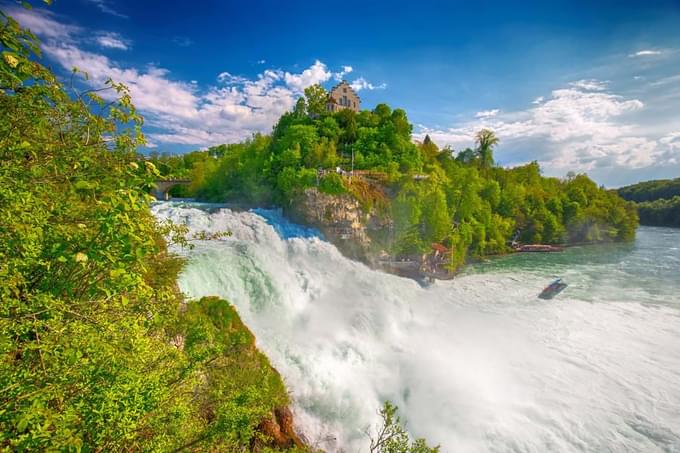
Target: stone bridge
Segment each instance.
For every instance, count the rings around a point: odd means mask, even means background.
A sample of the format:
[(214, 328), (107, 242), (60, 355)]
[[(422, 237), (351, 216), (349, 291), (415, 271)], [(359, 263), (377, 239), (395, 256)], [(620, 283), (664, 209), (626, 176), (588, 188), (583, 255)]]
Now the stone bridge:
[(179, 185), (189, 185), (191, 182), (191, 180), (185, 179), (167, 179), (163, 180), (158, 180), (155, 182), (155, 186), (151, 193), (159, 200), (169, 200), (169, 192), (172, 187)]

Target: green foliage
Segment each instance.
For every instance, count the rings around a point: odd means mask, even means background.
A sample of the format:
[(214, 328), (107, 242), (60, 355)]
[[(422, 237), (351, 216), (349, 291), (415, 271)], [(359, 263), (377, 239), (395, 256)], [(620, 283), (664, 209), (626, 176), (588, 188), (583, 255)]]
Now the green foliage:
[(488, 168), (494, 165), (493, 152), (493, 147), (498, 144), (499, 140), (491, 130), (487, 129), (481, 129), (476, 135), (476, 140), (478, 145), (477, 150), (480, 166), (483, 168)]
[(439, 446), (433, 447), (428, 446), (426, 440), (421, 438), (410, 441), (410, 437), (403, 426), (400, 418), (398, 414), (398, 407), (392, 404), (387, 400), (379, 412), (382, 424), (376, 425), (374, 434), (367, 430), (365, 431), (370, 440), (369, 452), (374, 453), (437, 453), (441, 450)]
[(654, 201), (638, 203), (637, 206), (640, 218), (640, 222), (645, 225), (658, 226), (680, 227), (680, 196), (676, 196), (670, 199), (659, 199)]
[(660, 199), (671, 199), (676, 196), (680, 196), (680, 177), (672, 180), (657, 180), (647, 181), (623, 187), (617, 190), (618, 194), (624, 199), (637, 202), (654, 201)]
[[(185, 447), (234, 451), (250, 445), (260, 421), (288, 400), (281, 379), (253, 346), (253, 338), (227, 303), (212, 299), (188, 303), (185, 311), (175, 283), (182, 261), (166, 252), (165, 236), (182, 242), (183, 229), (157, 223), (150, 212), (148, 190), (160, 173), (153, 161), (141, 160), (134, 150), (144, 139), (140, 132), (142, 120), (133, 107), (125, 87), (108, 81), (104, 93), (106, 101), (92, 91), (68, 93), (49, 71), (35, 60), (38, 46), (32, 35), (4, 14), (0, 16), (0, 41), (3, 55), (0, 66), (0, 334), (0, 448), (7, 451), (171, 451)], [(211, 177), (219, 166), (198, 154), (181, 158), (185, 169)]]
[(304, 90), (307, 115), (317, 116), (322, 115), (326, 110), (326, 105), (328, 98), (328, 93), (320, 84), (315, 84), (308, 87)]
[(680, 226), (680, 177), (672, 180), (656, 180), (643, 182), (621, 188), (617, 190), (618, 194), (624, 199), (636, 202), (641, 224), (655, 226), (667, 226), (676, 227)]
[(339, 195), (347, 192), (342, 178), (339, 174), (335, 173), (328, 173), (320, 180), (319, 189), (321, 192), (326, 193), (332, 195)]
[(219, 446), (228, 450), (250, 445), (259, 434), (256, 427), (266, 418), (271, 415), (273, 408), (288, 405), (288, 396), (280, 376), (271, 366), (266, 357), (255, 348), (255, 338), (242, 322), (233, 307), (225, 301), (215, 297), (209, 297), (196, 301), (189, 302), (180, 320), (180, 331), (185, 339), (184, 350), (196, 376), (201, 376), (195, 389), (198, 400), (193, 402), (196, 411), (197, 425), (206, 427), (193, 436), (214, 447)]

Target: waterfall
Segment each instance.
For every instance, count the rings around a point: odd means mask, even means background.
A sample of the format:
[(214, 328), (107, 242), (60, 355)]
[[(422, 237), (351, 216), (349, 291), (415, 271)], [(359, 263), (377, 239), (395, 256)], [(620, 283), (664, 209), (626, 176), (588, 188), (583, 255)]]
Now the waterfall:
[[(397, 405), (410, 433), (453, 452), (523, 451), (680, 451), (680, 339), (677, 280), (668, 291), (656, 293), (659, 284), (642, 281), (631, 291), (631, 277), (622, 263), (618, 268), (613, 262), (561, 263), (573, 286), (553, 301), (540, 301), (535, 297), (556, 269), (553, 264), (469, 272), (458, 278), (423, 288), (415, 282), (376, 271), (348, 259), (312, 229), (292, 224), (275, 211), (237, 212), (227, 209), (209, 209), (197, 204), (157, 203), (152, 209), (158, 218), (186, 224), (191, 232), (231, 231), (231, 237), (195, 241), (193, 250), (175, 249), (189, 258), (178, 285), (190, 299), (215, 294), (232, 302), (257, 338), (258, 347), (268, 355), (285, 380), (292, 397), (297, 426), (309, 441), (328, 451), (367, 451), (365, 428), (378, 422), (377, 411), (386, 398)], [(611, 258), (622, 261), (636, 259), (635, 251)]]

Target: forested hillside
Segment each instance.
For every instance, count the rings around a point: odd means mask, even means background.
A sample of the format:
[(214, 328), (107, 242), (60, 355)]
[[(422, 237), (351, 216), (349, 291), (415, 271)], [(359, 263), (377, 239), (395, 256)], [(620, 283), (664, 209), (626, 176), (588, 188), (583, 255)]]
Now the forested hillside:
[(619, 195), (626, 200), (638, 202), (653, 201), (660, 199), (671, 199), (676, 196), (680, 196), (680, 178), (669, 180), (657, 180), (647, 181), (623, 187), (618, 190)]
[(622, 198), (636, 202), (641, 223), (645, 225), (656, 226), (665, 226), (680, 227), (680, 177), (672, 180), (656, 180), (643, 182), (618, 189), (618, 193)]
[(223, 145), (181, 156), (153, 156), (152, 160), (164, 174), (190, 177), (194, 183), (184, 194), (207, 200), (236, 202), (249, 206), (277, 205), (287, 207), (306, 189), (315, 187), (328, 194), (349, 194), (360, 201), (366, 210), (384, 215), (392, 226), (389, 237), (377, 238), (395, 256), (429, 251), (432, 243), (444, 243), (451, 251), (451, 267), (456, 268), (468, 257), (507, 252), (512, 239), (527, 243), (557, 244), (630, 240), (635, 236), (637, 218), (634, 208), (616, 194), (599, 187), (584, 174), (562, 179), (542, 177), (537, 163), (506, 169), (494, 164), (494, 149), (499, 142), (492, 131), (482, 129), (477, 136), (477, 146), (457, 153), (449, 148), (441, 149), (427, 137), (421, 144), (412, 141), (412, 127), (404, 111), (381, 104), (371, 111), (326, 113), (324, 109), (325, 90), (318, 85), (307, 89), (294, 111), (283, 115), (270, 135), (256, 135), (243, 143)]

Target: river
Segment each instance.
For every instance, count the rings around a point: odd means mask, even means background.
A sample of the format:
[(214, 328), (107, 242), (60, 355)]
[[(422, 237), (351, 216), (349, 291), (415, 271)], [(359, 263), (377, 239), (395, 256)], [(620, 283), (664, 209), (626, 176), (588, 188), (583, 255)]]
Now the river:
[[(215, 294), (230, 300), (257, 337), (257, 343), (284, 377), (292, 396), (296, 423), (309, 441), (328, 451), (367, 451), (365, 428), (378, 422), (376, 412), (386, 398), (397, 404), (411, 434), (442, 446), (443, 452), (545, 452), (602, 451), (680, 452), (680, 230), (642, 227), (634, 244), (575, 247), (562, 253), (512, 255), (472, 266), (453, 281), (439, 281), (425, 289), (413, 281), (375, 271), (346, 258), (311, 229), (291, 224), (273, 211), (239, 212), (171, 201), (153, 206), (156, 217), (187, 224), (191, 231), (232, 231), (231, 237), (208, 241), (194, 241), (194, 250), (177, 250), (190, 258), (178, 282), (188, 298)], [(570, 286), (553, 300), (545, 301), (535, 297), (554, 275), (561, 275)]]

